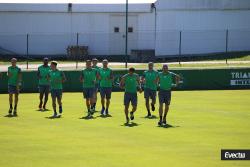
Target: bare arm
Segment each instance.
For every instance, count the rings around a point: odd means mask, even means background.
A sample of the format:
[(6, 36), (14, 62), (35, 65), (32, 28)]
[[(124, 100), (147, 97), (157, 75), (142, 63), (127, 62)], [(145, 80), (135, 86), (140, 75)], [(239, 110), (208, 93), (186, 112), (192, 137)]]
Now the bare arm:
[(139, 89), (140, 94), (142, 92), (141, 83), (140, 77), (138, 75), (137, 80), (137, 82)]
[(99, 73), (100, 72), (96, 72), (96, 79), (99, 80), (101, 79), (101, 77)]
[(84, 81), (84, 75), (82, 73), (79, 78), (80, 82), (83, 83)]
[(113, 81), (114, 79), (113, 71), (111, 71), (110, 76), (110, 78), (109, 79)]
[(66, 80), (67, 80), (65, 75), (63, 71), (61, 74), (62, 74), (62, 83), (66, 82)]
[(180, 76), (176, 74), (175, 77), (175, 81), (176, 85), (178, 85), (180, 81)]
[(120, 88), (124, 89), (125, 85), (125, 78), (124, 75), (121, 79), (120, 84)]

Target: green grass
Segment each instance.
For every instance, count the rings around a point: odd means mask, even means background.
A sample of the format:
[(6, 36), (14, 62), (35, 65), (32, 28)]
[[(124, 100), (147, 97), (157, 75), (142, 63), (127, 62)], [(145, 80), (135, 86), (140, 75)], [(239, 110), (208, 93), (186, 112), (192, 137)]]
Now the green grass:
[[(173, 127), (167, 128), (161, 128), (156, 126), (158, 119), (144, 119), (146, 113), (142, 93), (139, 97), (139, 104), (135, 122), (139, 126), (129, 127), (124, 126), (124, 118), (122, 102), (122, 93), (114, 93), (112, 98), (111, 109), (112, 118), (102, 118), (98, 117), (99, 113), (96, 113), (96, 118), (92, 120), (78, 119), (85, 114), (85, 106), (83, 102), (81, 93), (65, 93), (63, 98), (64, 108), (64, 114), (62, 119), (47, 119), (52, 113), (51, 111), (43, 113), (36, 111), (37, 101), (37, 94), (21, 94), (20, 98), (19, 113), (19, 117), (15, 118), (5, 118), (8, 108), (8, 96), (5, 94), (0, 95), (0, 128), (0, 166), (13, 167), (99, 167), (147, 167), (158, 166), (181, 167), (185, 166), (196, 167), (246, 167), (250, 166), (250, 161), (229, 161), (225, 162), (220, 160), (220, 150), (224, 148), (231, 149), (250, 149), (250, 125), (249, 121), (250, 117), (250, 90), (236, 90), (234, 91), (183, 91), (173, 92), (172, 102), (168, 120)], [(49, 101), (49, 109), (51, 104)]]

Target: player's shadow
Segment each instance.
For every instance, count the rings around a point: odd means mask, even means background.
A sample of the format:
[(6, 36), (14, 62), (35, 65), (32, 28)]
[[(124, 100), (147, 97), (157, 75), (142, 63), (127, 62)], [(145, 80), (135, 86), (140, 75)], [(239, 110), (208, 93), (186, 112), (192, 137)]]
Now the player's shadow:
[(48, 117), (44, 117), (47, 119), (59, 119), (63, 117), (61, 116), (52, 116)]
[(109, 115), (100, 115), (96, 117), (103, 118), (111, 118), (113, 116), (111, 115), (107, 114)]
[(163, 128), (167, 128), (165, 129), (170, 128), (177, 128), (181, 126), (170, 125), (172, 124), (165, 124), (167, 125), (158, 126), (156, 127)]
[(142, 117), (140, 118), (151, 119), (158, 119), (158, 117), (154, 115), (150, 116), (151, 117), (148, 116)]
[(139, 126), (139, 124), (132, 122), (128, 123), (124, 123), (123, 125), (120, 126), (130, 127), (134, 127)]
[(10, 118), (15, 118), (19, 117), (14, 115), (8, 114), (3, 117)]
[(91, 116), (92, 117), (88, 116), (85, 116), (83, 117), (78, 118), (80, 119), (88, 120), (92, 120), (97, 119), (95, 117)]
[(37, 109), (36, 111), (43, 112), (52, 111), (48, 109), (43, 110)]

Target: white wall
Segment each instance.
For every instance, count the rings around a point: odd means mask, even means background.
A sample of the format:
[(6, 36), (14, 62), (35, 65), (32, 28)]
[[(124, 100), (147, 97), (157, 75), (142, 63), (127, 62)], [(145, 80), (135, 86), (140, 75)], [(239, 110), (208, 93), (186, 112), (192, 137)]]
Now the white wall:
[[(32, 55), (44, 55), (48, 54), (57, 55), (61, 55), (66, 54), (66, 49), (68, 45), (76, 45), (77, 38), (76, 37), (79, 32), (79, 45), (84, 45), (89, 46), (89, 53), (92, 55), (109, 55), (112, 43), (110, 43), (113, 31), (110, 31), (110, 18), (116, 13), (60, 13), (52, 12), (54, 13), (40, 12), (0, 12), (0, 18), (1, 22), (0, 27), (0, 47), (10, 50), (19, 54), (26, 54), (26, 34), (29, 34), (29, 53)], [(155, 45), (154, 34), (154, 16), (150, 13), (133, 13), (129, 16), (129, 20), (136, 18), (136, 23), (134, 23), (134, 38), (129, 33), (129, 43), (133, 45), (128, 48), (139, 49), (154, 49)], [(125, 15), (121, 13), (116, 15), (120, 15), (125, 28)], [(124, 54), (124, 50), (119, 54)]]
[(26, 36), (23, 34), (29, 34), (29, 53), (37, 55), (52, 54), (59, 55), (66, 54), (66, 49), (68, 45), (76, 45), (76, 34), (79, 33), (79, 45), (88, 45), (89, 47), (90, 54), (108, 54), (109, 28), (109, 13), (75, 13), (71, 14), (67, 13), (48, 13), (20, 12), (2, 12), (0, 15), (1, 24), (0, 25), (0, 47), (13, 51), (19, 54), (26, 54)]
[[(205, 0), (195, 5), (196, 0), (184, 1), (181, 5), (181, 1), (159, 0), (157, 3), (158, 12), (157, 13), (157, 28), (155, 37), (155, 16), (153, 12), (151, 13), (149, 8), (150, 4), (144, 4), (137, 10), (133, 8), (136, 12), (130, 14), (137, 17), (137, 22), (134, 34), (137, 38), (130, 38), (130, 48), (137, 49), (155, 49), (157, 56), (177, 55), (179, 52), (180, 30), (182, 31), (182, 54), (197, 54), (221, 52), (225, 51), (226, 30), (229, 29), (229, 36), (228, 51), (250, 51), (250, 10), (231, 10), (232, 7), (241, 8), (248, 8), (248, 3), (241, 1), (238, 5), (235, 0), (224, 0), (217, 5), (211, 0)], [(110, 8), (110, 12), (106, 9), (102, 9), (100, 5), (96, 7), (90, 6), (84, 10), (78, 6), (73, 6), (76, 12), (71, 13), (65, 12), (67, 5), (58, 5), (53, 12), (51, 6), (45, 6), (42, 8), (39, 6), (33, 6), (37, 11), (30, 11), (32, 6), (20, 6), (16, 9), (14, 5), (10, 5), (5, 8), (0, 4), (0, 47), (10, 50), (19, 54), (26, 54), (26, 34), (29, 33), (29, 48), (30, 54), (40, 54), (44, 55), (49, 54), (56, 54), (54, 55), (66, 54), (66, 49), (68, 45), (76, 45), (76, 33), (79, 33), (79, 45), (85, 45), (89, 46), (89, 51), (91, 55), (110, 55), (112, 37), (110, 27), (110, 19), (113, 14), (124, 15), (124, 13), (114, 13), (123, 6), (117, 6)], [(98, 9), (105, 12), (93, 12)], [(17, 13), (13, 10), (21, 10)], [(91, 9), (91, 13), (86, 11)]]
[(159, 56), (171, 55), (175, 55), (179, 54), (179, 47), (180, 31), (182, 31), (182, 54), (194, 54), (211, 53), (224, 52), (226, 49), (226, 30), (229, 29), (229, 38), (228, 36), (229, 43), (228, 47), (229, 51), (250, 51), (250, 45), (245, 44), (250, 42), (250, 36), (249, 32), (250, 28), (250, 10), (212, 10), (214, 11), (206, 10), (169, 10), (171, 11), (162, 10), (157, 13), (157, 30), (156, 55)]

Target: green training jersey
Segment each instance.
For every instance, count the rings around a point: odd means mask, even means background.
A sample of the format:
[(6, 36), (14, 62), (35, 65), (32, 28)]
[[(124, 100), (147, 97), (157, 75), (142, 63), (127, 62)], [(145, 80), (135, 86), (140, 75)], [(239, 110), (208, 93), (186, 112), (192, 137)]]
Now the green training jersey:
[(97, 72), (96, 69), (91, 68), (87, 68), (83, 70), (82, 69), (83, 84), (83, 88), (94, 88), (95, 86), (96, 80), (96, 76)]
[(153, 90), (157, 90), (157, 83), (155, 82), (159, 74), (158, 71), (152, 70), (146, 70), (148, 71), (144, 71), (143, 75), (145, 79), (144, 89), (145, 88), (147, 88)]
[(50, 79), (50, 82), (51, 90), (62, 89), (63, 89), (63, 85), (62, 82), (64, 77), (64, 73), (61, 71), (57, 69), (58, 70), (53, 71), (53, 70), (50, 71), (48, 75)]
[(134, 73), (135, 74), (129, 75), (131, 74), (127, 74), (123, 76), (124, 80), (125, 88), (125, 92), (132, 93), (137, 93), (138, 82), (136, 81), (139, 79), (139, 75)]
[(19, 75), (21, 72), (21, 70), (18, 66), (14, 67), (10, 66), (9, 68), (8, 66), (8, 85), (17, 86), (18, 84)]
[(111, 69), (109, 68), (103, 69), (105, 68), (101, 68), (99, 69), (100, 81), (100, 87), (106, 87), (111, 88), (112, 86), (112, 79), (113, 73)]
[(38, 67), (39, 79), (39, 85), (49, 85), (50, 84), (48, 80), (47, 81), (47, 77), (50, 71), (51, 70), (49, 66), (46, 66), (42, 65)]
[(92, 66), (93, 69), (100, 70), (102, 68), (97, 66)]
[(159, 79), (160, 89), (163, 90), (171, 90), (173, 82), (173, 78), (175, 75), (174, 73), (170, 72), (166, 73), (160, 72), (159, 75)]

